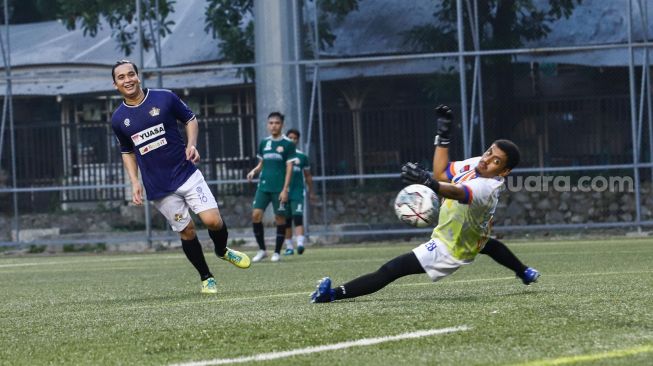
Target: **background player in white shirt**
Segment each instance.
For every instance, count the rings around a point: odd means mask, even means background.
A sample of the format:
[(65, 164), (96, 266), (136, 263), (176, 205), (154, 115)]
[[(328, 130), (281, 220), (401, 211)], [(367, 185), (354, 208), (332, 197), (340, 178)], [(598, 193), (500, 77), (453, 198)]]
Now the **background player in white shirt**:
[(510, 140), (496, 140), (482, 156), (460, 162), (449, 162), (448, 147), (450, 140), (450, 131), (453, 117), (450, 109), (443, 105), (435, 109), (438, 116), (433, 165), (434, 173), (429, 172), (412, 163), (408, 163), (403, 166), (401, 175), (404, 182), (411, 184), (417, 183), (430, 187), (443, 199), (437, 226), (434, 230), (430, 240), (409, 252), (393, 259), (383, 265), (375, 272), (364, 275), (335, 288), (331, 288), (331, 279), (327, 276), (319, 282), (316, 291), (311, 294), (311, 302), (331, 302), (336, 300), (357, 297), (375, 292), (401, 277), (412, 274), (427, 273), (433, 281), (437, 281), (451, 274), (464, 265), (472, 263), (477, 254), (482, 253), (491, 256), (494, 260), (507, 267), (513, 269), (526, 285), (535, 282), (539, 276), (539, 272), (522, 264), (503, 243), (496, 240), (489, 242), (492, 220), (498, 200), (499, 194), (503, 189), (504, 179), (519, 162), (520, 158), (519, 148)]

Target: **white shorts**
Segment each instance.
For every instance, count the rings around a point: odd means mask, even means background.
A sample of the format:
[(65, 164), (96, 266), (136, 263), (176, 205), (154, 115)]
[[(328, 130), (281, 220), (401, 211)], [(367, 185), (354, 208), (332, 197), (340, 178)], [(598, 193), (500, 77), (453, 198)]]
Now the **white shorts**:
[(455, 272), (460, 266), (471, 263), (471, 261), (462, 261), (451, 257), (445, 245), (436, 239), (432, 239), (427, 242), (417, 247), (412, 250), (429, 277), (435, 282)]
[(191, 175), (183, 185), (179, 187), (176, 191), (161, 199), (153, 201), (154, 206), (161, 212), (175, 232), (180, 232), (189, 224), (191, 220), (189, 208), (196, 214), (214, 208), (218, 208), (218, 205), (201, 172), (198, 170)]

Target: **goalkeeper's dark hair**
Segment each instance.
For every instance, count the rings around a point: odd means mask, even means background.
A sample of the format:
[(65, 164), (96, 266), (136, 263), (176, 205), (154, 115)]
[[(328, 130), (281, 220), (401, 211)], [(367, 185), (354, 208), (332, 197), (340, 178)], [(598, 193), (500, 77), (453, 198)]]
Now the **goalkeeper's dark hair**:
[(513, 142), (509, 140), (505, 139), (500, 139), (493, 142), (495, 146), (496, 146), (505, 153), (507, 157), (506, 168), (513, 170), (512, 169), (519, 164), (520, 160), (520, 152), (518, 146)]
[(115, 83), (115, 69), (119, 66), (126, 64), (131, 64), (137, 76), (139, 75), (138, 68), (135, 63), (126, 59), (122, 59), (122, 60), (117, 61), (112, 68), (112, 78)]
[(294, 129), (290, 129), (286, 132), (286, 136), (290, 135), (291, 134), (295, 134), (299, 140), (300, 136), (301, 138), (300, 132), (296, 129), (292, 128)]

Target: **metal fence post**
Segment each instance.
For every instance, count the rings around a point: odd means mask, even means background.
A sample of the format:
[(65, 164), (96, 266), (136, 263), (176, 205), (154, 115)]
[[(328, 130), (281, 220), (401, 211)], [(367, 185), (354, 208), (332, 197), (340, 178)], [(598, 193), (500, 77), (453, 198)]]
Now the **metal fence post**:
[(637, 119), (636, 115), (637, 111), (636, 104), (635, 76), (634, 67), (634, 52), (632, 38), (633, 34), (632, 23), (632, 0), (628, 0), (627, 15), (628, 41), (629, 63), (629, 81), (630, 99), (631, 121), (631, 130), (633, 146), (633, 151), (632, 155), (633, 161), (633, 171), (635, 183), (635, 201), (636, 214), (635, 221), (638, 231), (641, 231), (641, 217), (640, 194), (640, 189), (639, 168), (637, 165), (639, 162), (637, 140)]

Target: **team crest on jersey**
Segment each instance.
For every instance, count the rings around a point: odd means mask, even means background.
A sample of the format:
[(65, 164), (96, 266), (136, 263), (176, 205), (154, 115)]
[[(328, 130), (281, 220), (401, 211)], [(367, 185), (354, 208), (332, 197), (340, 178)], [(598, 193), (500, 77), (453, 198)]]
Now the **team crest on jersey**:
[(276, 149), (277, 152), (279, 153), (283, 153), (284, 149), (283, 146), (278, 146)]
[(470, 170), (470, 165), (465, 165), (460, 171), (460, 173), (466, 172), (466, 171)]
[(183, 218), (183, 215), (181, 214), (175, 214), (174, 216), (174, 220), (177, 222), (181, 222)]
[(130, 120), (129, 118), (125, 118), (123, 122), (126, 127), (129, 127), (130, 125)]
[(270, 150), (272, 149), (271, 145), (271, 141), (269, 140), (268, 140), (264, 148), (264, 151)]
[(149, 112), (149, 114), (153, 117), (158, 116), (160, 113), (160, 109), (155, 107), (153, 107)]

